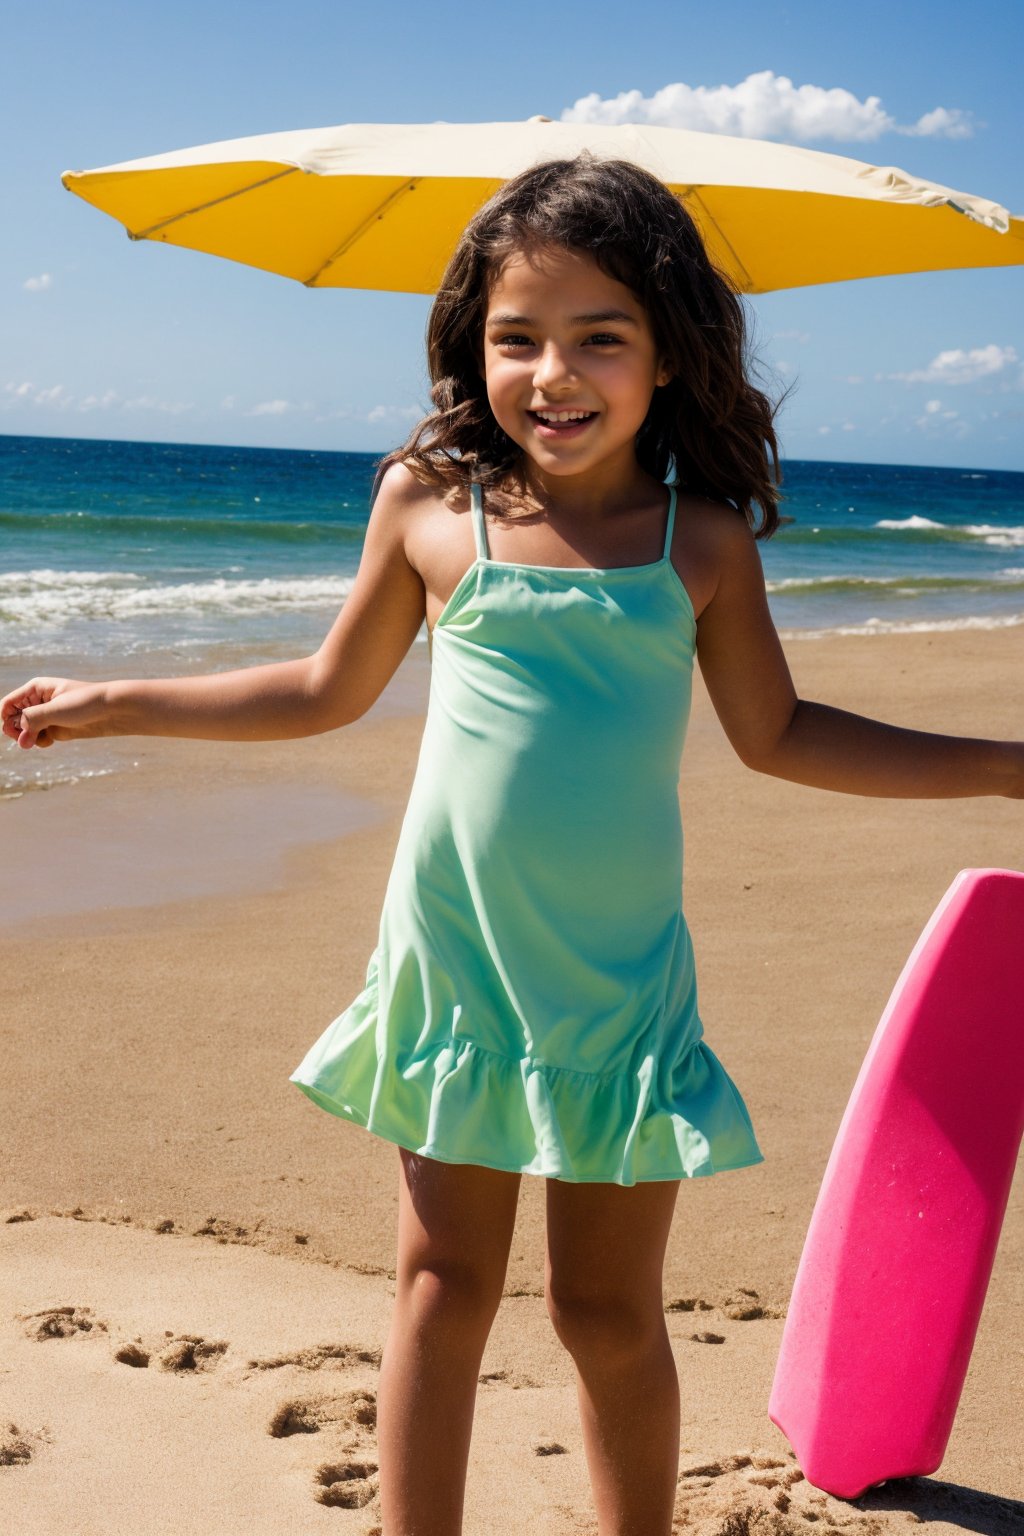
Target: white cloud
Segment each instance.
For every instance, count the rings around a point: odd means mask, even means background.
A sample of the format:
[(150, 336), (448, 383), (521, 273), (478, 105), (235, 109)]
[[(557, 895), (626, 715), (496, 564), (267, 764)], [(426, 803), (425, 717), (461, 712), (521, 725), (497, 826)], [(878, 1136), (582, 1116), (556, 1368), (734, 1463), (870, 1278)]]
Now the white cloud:
[(371, 409), (365, 416), (365, 420), (369, 423), (398, 420), (417, 420), (423, 414), (417, 406), (400, 406), (379, 404)]
[(950, 110), (939, 107), (921, 116), (914, 125), (900, 128), (896, 131), (912, 136), (932, 136), (948, 138), (966, 138), (972, 136), (973, 130), (969, 114), (957, 109)]
[(817, 430), (818, 435), (824, 436), (826, 435), (830, 435), (831, 431), (831, 427), (826, 425), (824, 426), (820, 426)]
[(293, 408), (291, 402), (281, 399), (276, 399), (260, 403), (251, 408), (246, 414), (253, 416), (279, 416), (285, 414)]
[(842, 430), (845, 432), (851, 432), (856, 430), (856, 424), (847, 420), (842, 426)]
[(221, 402), (221, 408), (225, 410), (233, 410), (236, 403), (236, 397), (233, 395), (226, 395)]
[(100, 396), (91, 394), (83, 398), (77, 407), (80, 412), (89, 412), (95, 410), (106, 410), (115, 405), (118, 397), (115, 390), (109, 389)]
[(737, 85), (691, 86), (681, 82), (668, 84), (646, 97), (638, 90), (622, 91), (616, 97), (602, 98), (595, 91), (581, 98), (561, 113), (561, 121), (606, 124), (638, 123), (749, 137), (805, 142), (815, 140), (872, 141), (887, 133), (950, 138), (967, 138), (974, 132), (968, 112), (937, 106), (912, 124), (901, 124), (883, 108), (880, 98), (873, 95), (861, 100), (848, 90), (807, 84), (796, 87), (790, 79), (767, 70), (750, 74)]
[(176, 415), (195, 409), (194, 403), (163, 400), (147, 395), (124, 400), (115, 389), (108, 389), (101, 394), (91, 393), (79, 398), (62, 383), (40, 388), (28, 381), (19, 383), (9, 382), (3, 386), (3, 392), (8, 398), (4, 403), (6, 409), (14, 409), (20, 403), (30, 403), (37, 407), (65, 410), (72, 407), (79, 413), (116, 410), (127, 411), (153, 411)]
[(910, 383), (936, 383), (948, 385), (969, 384), (1005, 371), (1018, 363), (1018, 354), (1013, 346), (1002, 346), (992, 343), (985, 346), (967, 350), (959, 348), (942, 351), (923, 369), (891, 374), (886, 377)]
[(51, 273), (43, 273), (36, 277), (31, 277), (23, 283), (24, 290), (31, 292), (41, 292), (50, 289), (53, 281)]
[(811, 340), (811, 334), (805, 331), (797, 329), (786, 329), (774, 332), (773, 339), (778, 340), (786, 339), (795, 341), (801, 344), (805, 344)]
[(4, 385), (4, 393), (10, 397), (5, 408), (12, 409), (19, 403), (30, 403), (34, 405), (53, 406), (67, 405), (72, 397), (63, 384), (42, 387), (36, 386), (32, 381), (24, 381), (19, 383), (9, 382)]
[(852, 374), (845, 377), (846, 382), (852, 385), (858, 385), (864, 382), (864, 376), (857, 374)]
[(932, 400), (925, 403), (924, 413), (916, 418), (913, 423), (914, 427), (933, 436), (952, 436), (962, 438), (970, 434), (970, 426), (960, 415), (958, 411), (951, 409), (943, 409), (941, 400)]
[[(195, 408), (190, 402), (164, 401), (148, 395), (144, 395), (121, 401), (121, 409), (128, 411), (156, 411), (167, 414), (177, 415)], [(109, 390), (103, 398), (104, 403), (109, 399), (116, 401), (116, 394)]]

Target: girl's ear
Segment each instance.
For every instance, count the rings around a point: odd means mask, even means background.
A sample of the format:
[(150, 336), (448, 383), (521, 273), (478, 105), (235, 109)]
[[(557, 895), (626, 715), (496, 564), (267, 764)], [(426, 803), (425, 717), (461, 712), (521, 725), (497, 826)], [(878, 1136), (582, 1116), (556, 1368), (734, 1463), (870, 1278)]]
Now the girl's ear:
[(656, 375), (656, 385), (660, 387), (669, 384), (675, 375), (673, 370), (667, 362), (660, 361)]

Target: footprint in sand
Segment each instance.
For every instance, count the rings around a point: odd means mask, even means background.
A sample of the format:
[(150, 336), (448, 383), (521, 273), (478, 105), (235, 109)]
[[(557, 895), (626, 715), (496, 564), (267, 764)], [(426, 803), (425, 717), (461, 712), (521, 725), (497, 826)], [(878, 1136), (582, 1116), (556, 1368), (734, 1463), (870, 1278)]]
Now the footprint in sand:
[(746, 1321), (781, 1318), (784, 1314), (762, 1303), (756, 1290), (741, 1287), (726, 1299), (721, 1308), (724, 1316), (735, 1321)]
[(855, 1506), (829, 1496), (807, 1483), (791, 1452), (774, 1453), (754, 1451), (718, 1458), (680, 1470), (675, 1515), (682, 1531), (714, 1531), (722, 1536), (812, 1536), (843, 1532), (853, 1536), (883, 1536), (894, 1529), (893, 1522), (860, 1512)]
[(158, 1343), (147, 1345), (140, 1336), (119, 1346), (114, 1352), (114, 1358), (117, 1362), (137, 1368), (146, 1368), (155, 1365), (158, 1369), (178, 1373), (201, 1373), (210, 1371), (219, 1366), (228, 1348), (227, 1342), (207, 1340), (201, 1336), (192, 1334), (176, 1335), (168, 1331)]
[(171, 1335), (169, 1342), (157, 1353), (157, 1364), (163, 1370), (175, 1372), (206, 1372), (214, 1369), (220, 1364), (229, 1344), (223, 1341), (209, 1341), (198, 1335)]
[(365, 1507), (377, 1494), (376, 1463), (360, 1461), (326, 1463), (317, 1469), (314, 1475), (314, 1496), (319, 1503), (330, 1506), (352, 1509)]
[(313, 1470), (313, 1497), (321, 1504), (344, 1508), (364, 1508), (378, 1493), (376, 1460), (367, 1459), (377, 1422), (377, 1402), (374, 1392), (355, 1389), (338, 1396), (324, 1394), (286, 1400), (275, 1411), (268, 1426), (268, 1433), (276, 1438), (306, 1434), (333, 1433), (339, 1454)]
[(376, 1425), (376, 1397), (372, 1392), (357, 1389), (338, 1396), (320, 1395), (287, 1400), (278, 1407), (268, 1424), (268, 1433), (276, 1439), (303, 1433), (317, 1433), (331, 1427), (375, 1429)]
[(500, 1369), (478, 1375), (478, 1384), (483, 1386), (504, 1385), (514, 1390), (525, 1388), (538, 1388), (541, 1384), (522, 1373)]
[(326, 1344), (275, 1356), (251, 1359), (246, 1362), (245, 1372), (269, 1370), (293, 1366), (312, 1371), (326, 1367), (342, 1369), (361, 1364), (368, 1364), (379, 1368), (382, 1356), (381, 1349), (367, 1349), (345, 1344)]
[(717, 1310), (725, 1317), (734, 1321), (746, 1321), (781, 1318), (784, 1314), (762, 1302), (757, 1291), (744, 1287), (739, 1287), (717, 1306), (702, 1297), (681, 1297), (668, 1302), (665, 1308), (666, 1312), (708, 1312)]
[(107, 1333), (107, 1324), (95, 1317), (91, 1309), (87, 1307), (61, 1306), (30, 1314), (17, 1314), (18, 1320), (25, 1324), (24, 1332), (27, 1337), (40, 1341), (55, 1338), (69, 1338), (96, 1333)]
[[(140, 1369), (154, 1365), (163, 1370), (178, 1373), (199, 1373), (216, 1369), (228, 1348), (227, 1342), (208, 1340), (199, 1335), (187, 1334), (176, 1335), (168, 1329), (160, 1341), (149, 1344), (140, 1336), (119, 1345), (112, 1351), (115, 1361)], [(95, 1317), (91, 1307), (61, 1306), (30, 1314), (17, 1314), (27, 1337), (38, 1341), (108, 1335), (108, 1323)]]
[(31, 1460), (39, 1446), (50, 1443), (49, 1431), (44, 1429), (33, 1431), (24, 1430), (12, 1421), (0, 1422), (0, 1467), (24, 1464)]

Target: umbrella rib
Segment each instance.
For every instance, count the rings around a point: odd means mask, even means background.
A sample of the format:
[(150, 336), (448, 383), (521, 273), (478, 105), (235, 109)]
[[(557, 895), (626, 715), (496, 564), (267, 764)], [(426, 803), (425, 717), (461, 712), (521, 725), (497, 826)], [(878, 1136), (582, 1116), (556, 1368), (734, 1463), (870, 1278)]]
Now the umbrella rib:
[(130, 239), (137, 240), (151, 238), (153, 234), (169, 227), (178, 221), (203, 212), (233, 199), (251, 192), (298, 171), (301, 167), (287, 166), (271, 175), (195, 206), (185, 209), (138, 232), (127, 231)]
[(395, 189), (366, 216), (363, 220), (346, 238), (321, 264), (310, 276), (302, 280), (305, 286), (313, 286), (326, 270), (350, 250), (374, 223), (384, 218), (386, 214), (397, 201), (408, 193), (416, 189), (417, 180), (409, 180)]
[(700, 209), (707, 225), (714, 228), (723, 246), (729, 251), (738, 272), (742, 275), (745, 291), (754, 293), (759, 290), (731, 242), (720, 225), (711, 214), (697, 187), (689, 186), (684, 190), (683, 199), (693, 201)]

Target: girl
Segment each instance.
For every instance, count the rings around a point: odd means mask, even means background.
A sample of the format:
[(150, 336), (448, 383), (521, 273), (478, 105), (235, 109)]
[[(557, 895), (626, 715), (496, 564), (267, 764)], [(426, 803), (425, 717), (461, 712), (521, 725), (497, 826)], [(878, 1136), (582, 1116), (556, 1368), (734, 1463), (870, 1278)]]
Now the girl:
[(422, 752), (364, 991), (312, 1048), (291, 1078), (315, 1103), (398, 1144), (401, 1171), (396, 1303), (381, 1370), (378, 1427), (384, 1536), (453, 1536), (460, 1528), (477, 1374), (503, 1286), (522, 1173), (547, 1179), (547, 1301), (555, 1329), (576, 1363), (583, 1434), (602, 1536), (668, 1536), (678, 1469), (678, 1386), (663, 1314), (662, 1263), (680, 1180), (756, 1163), (761, 1158), (741, 1096), (701, 1037), (691, 944), (680, 906), (682, 864), (677, 782), (695, 651), (719, 718), (742, 761), (757, 770), (812, 786), (882, 796), (1024, 795), (1024, 746), (909, 732), (797, 698), (768, 610), (752, 526), (764, 537), (777, 525), (777, 459), (771, 405), (744, 375), (744, 314), (677, 199), (637, 166), (582, 157), (537, 166), (507, 183), (465, 230), (434, 303), (427, 334), (434, 409), (383, 467), (354, 591), (318, 652), (301, 660), (197, 678), (93, 684), (38, 677), (2, 701), (3, 731), (26, 748), (101, 735), (138, 733), (239, 741), (303, 737), (355, 721), (381, 693), (426, 619), (432, 638), (432, 688)]

